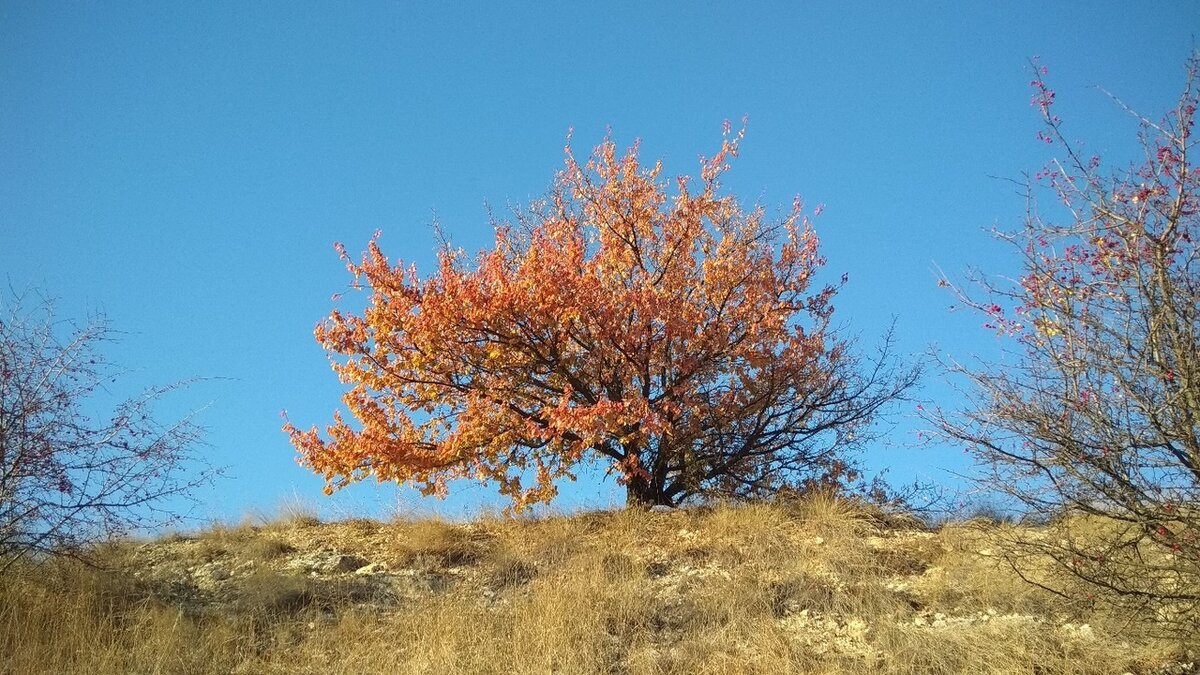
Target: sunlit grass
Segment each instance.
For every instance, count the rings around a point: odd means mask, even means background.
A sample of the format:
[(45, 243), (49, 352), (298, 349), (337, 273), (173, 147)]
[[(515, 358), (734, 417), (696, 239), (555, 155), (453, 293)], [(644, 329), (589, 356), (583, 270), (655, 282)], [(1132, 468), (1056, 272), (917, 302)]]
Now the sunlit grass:
[[(0, 673), (1032, 673), (1145, 673), (1180, 656), (1187, 645), (1155, 641), (1124, 618), (1070, 605), (1020, 580), (996, 553), (1012, 523), (947, 524), (935, 531), (887, 528), (865, 509), (840, 499), (821, 497), (785, 504), (728, 505), (663, 514), (623, 511), (511, 520), (490, 517), (462, 525), (434, 519), (357, 520), (320, 524), (294, 516), (267, 523), (212, 527), (193, 535), (115, 546), (104, 553), (111, 570), (96, 570), (63, 561), (0, 578)], [(320, 573), (298, 563), (344, 554), (357, 557), (359, 569)]]

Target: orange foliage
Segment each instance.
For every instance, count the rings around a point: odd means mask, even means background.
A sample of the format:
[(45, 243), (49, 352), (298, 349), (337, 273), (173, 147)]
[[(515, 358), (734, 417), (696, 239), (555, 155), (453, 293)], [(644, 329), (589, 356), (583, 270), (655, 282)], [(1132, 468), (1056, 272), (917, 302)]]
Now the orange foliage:
[(556, 482), (581, 462), (607, 461), (637, 503), (676, 503), (731, 473), (743, 483), (764, 479), (798, 457), (806, 466), (834, 462), (829, 448), (797, 455), (797, 440), (811, 440), (831, 420), (849, 427), (862, 420), (820, 407), (845, 394), (844, 349), (827, 335), (833, 287), (810, 291), (814, 271), (823, 264), (816, 236), (797, 199), (782, 222), (768, 222), (761, 208), (745, 211), (732, 196), (719, 195), (719, 179), (738, 150), (742, 134), (730, 135), (728, 125), (720, 152), (701, 163), (700, 181), (678, 178), (674, 195), (660, 179), (661, 163), (648, 168), (639, 163), (636, 145), (621, 156), (607, 139), (582, 166), (567, 145), (565, 165), (549, 198), (513, 224), (497, 227), (494, 246), (472, 262), (461, 250), (442, 248), (436, 273), (422, 280), (413, 267), (390, 263), (374, 238), (357, 264), (337, 245), (358, 287), (371, 291), (362, 316), (335, 311), (314, 333), (333, 358), (333, 369), (350, 388), (342, 400), (357, 421), (353, 426), (336, 413), (326, 435), (285, 425), (302, 463), (327, 478), (327, 491), (365, 477), (412, 482), (428, 494), (444, 495), (450, 478), (496, 481), (518, 508), (553, 498)]

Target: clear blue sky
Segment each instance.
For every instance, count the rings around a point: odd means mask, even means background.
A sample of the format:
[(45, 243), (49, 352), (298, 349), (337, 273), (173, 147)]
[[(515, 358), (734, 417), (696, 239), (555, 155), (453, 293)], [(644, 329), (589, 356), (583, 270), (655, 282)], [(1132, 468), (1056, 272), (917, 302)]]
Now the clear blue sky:
[[(320, 480), (299, 468), (279, 422), (282, 408), (301, 426), (327, 422), (342, 390), (310, 333), (349, 280), (330, 245), (340, 240), (355, 252), (380, 228), (385, 251), (429, 269), (435, 242), (430, 225), (436, 218), (457, 244), (474, 251), (492, 239), (484, 205), (519, 204), (544, 194), (560, 161), (568, 127), (581, 150), (600, 142), (609, 126), (620, 144), (642, 138), (645, 157), (663, 157), (668, 174), (695, 173), (697, 157), (718, 147), (722, 121), (749, 115), (748, 137), (726, 185), (745, 200), (783, 209), (796, 193), (827, 208), (818, 222), (831, 280), (847, 271), (851, 282), (837, 300), (838, 316), (870, 346), (894, 314), (905, 353), (922, 354), (933, 346), (957, 356), (994, 353), (996, 345), (978, 317), (948, 312), (952, 299), (936, 286), (935, 263), (954, 275), (972, 263), (999, 272), (1016, 271), (984, 229), (1018, 224), (1024, 204), (1005, 178), (1036, 170), (1051, 155), (1034, 139), (1038, 118), (1029, 105), (1027, 58), (1037, 54), (1048, 67), (1069, 132), (1108, 158), (1134, 159), (1136, 125), (1093, 87), (1098, 84), (1155, 117), (1175, 100), (1200, 21), (1200, 3), (1189, 2), (950, 2), (600, 3), (461, 3), (459, 10), (418, 3), (178, 2), (0, 2), (0, 275), (17, 287), (36, 285), (61, 298), (62, 315), (102, 310), (125, 336), (108, 351), (114, 361), (136, 369), (125, 388), (197, 377), (224, 377), (193, 386), (162, 409), (167, 415), (202, 405), (211, 462), (228, 468), (197, 516), (230, 518), (298, 495), (332, 513), (385, 512), (397, 503), (459, 515), (496, 502), (491, 490), (463, 484), (446, 503), (423, 505), (413, 492), (365, 484), (323, 499)], [(925, 475), (945, 482), (968, 466), (959, 448), (907, 448), (918, 422), (901, 409), (890, 443), (866, 458), (872, 467), (891, 466), (897, 478)], [(590, 477), (565, 491), (561, 506), (603, 505), (622, 498), (615, 485)], [(954, 402), (934, 371), (922, 392), (933, 401)]]

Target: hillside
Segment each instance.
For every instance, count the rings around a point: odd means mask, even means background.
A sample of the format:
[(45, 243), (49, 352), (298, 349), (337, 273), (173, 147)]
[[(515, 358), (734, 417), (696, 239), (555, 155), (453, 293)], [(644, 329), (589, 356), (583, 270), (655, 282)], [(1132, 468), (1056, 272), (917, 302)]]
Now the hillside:
[(0, 579), (0, 673), (1065, 673), (1188, 673), (1181, 646), (1149, 637), (1146, 628), (1086, 607), (1072, 607), (1016, 577), (1000, 556), (1005, 525), (978, 519), (927, 530), (914, 521), (878, 518), (836, 499), (813, 499), (789, 506), (762, 504), (658, 513), (605, 512), (539, 519), (485, 518), (462, 526), (428, 520), (321, 522), (301, 516), (113, 545), (100, 553), (108, 572), (62, 562)]

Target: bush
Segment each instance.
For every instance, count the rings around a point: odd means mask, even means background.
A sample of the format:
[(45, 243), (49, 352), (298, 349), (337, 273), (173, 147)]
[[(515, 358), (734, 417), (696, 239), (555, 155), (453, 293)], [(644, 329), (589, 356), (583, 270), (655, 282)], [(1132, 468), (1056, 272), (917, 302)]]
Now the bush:
[(51, 301), (39, 295), (0, 296), (0, 573), (25, 556), (66, 555), (84, 557), (88, 545), (138, 529), (167, 525), (180, 518), (166, 509), (167, 500), (188, 496), (191, 490), (211, 477), (209, 470), (187, 471), (196, 461), (193, 451), (200, 441), (201, 431), (188, 417), (167, 424), (153, 418), (152, 404), (175, 387), (156, 387), (117, 404), (106, 419), (96, 419), (94, 398), (107, 385), (117, 380), (119, 374), (98, 349), (113, 336), (104, 318), (94, 317), (82, 325), (55, 320)]

